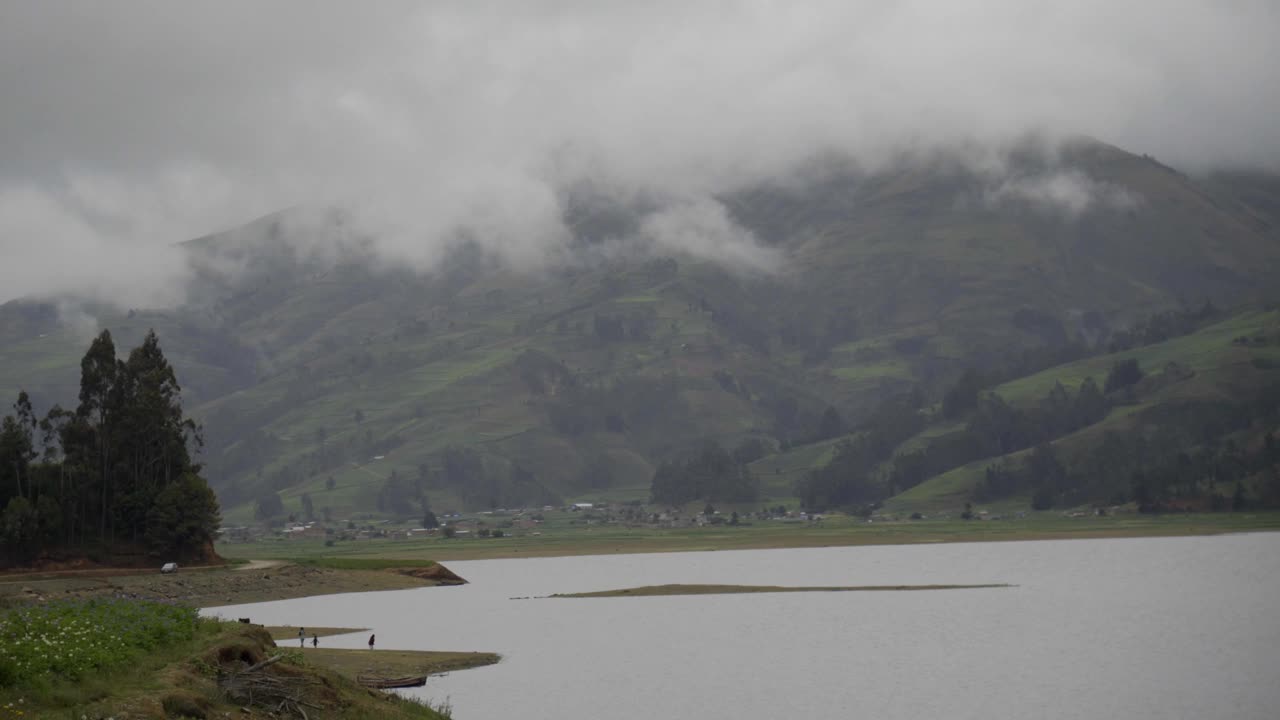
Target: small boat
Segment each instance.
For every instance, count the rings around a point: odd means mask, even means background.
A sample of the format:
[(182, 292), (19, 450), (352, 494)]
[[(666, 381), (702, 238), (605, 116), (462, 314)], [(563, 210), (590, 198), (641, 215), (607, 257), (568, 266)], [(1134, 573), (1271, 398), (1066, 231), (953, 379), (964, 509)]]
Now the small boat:
[(427, 675), (393, 678), (364, 675), (357, 675), (357, 682), (364, 687), (382, 689), (417, 687), (425, 685), (427, 679)]

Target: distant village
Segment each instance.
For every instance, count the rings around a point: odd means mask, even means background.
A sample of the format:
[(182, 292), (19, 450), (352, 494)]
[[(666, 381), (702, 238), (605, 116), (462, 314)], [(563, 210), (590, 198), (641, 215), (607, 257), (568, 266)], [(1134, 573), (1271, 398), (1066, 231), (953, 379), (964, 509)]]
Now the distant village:
[(431, 537), (454, 538), (497, 538), (541, 535), (541, 528), (550, 520), (557, 526), (612, 526), (657, 529), (670, 529), (725, 525), (733, 526), (761, 522), (817, 523), (823, 520), (822, 514), (788, 510), (784, 505), (741, 514), (735, 511), (722, 513), (708, 506), (701, 511), (684, 511), (674, 508), (650, 509), (638, 504), (596, 503), (581, 502), (562, 506), (544, 506), (540, 508), (500, 509), (470, 513), (450, 512), (440, 514), (435, 527), (423, 527), (421, 522), (369, 518), (326, 521), (320, 520), (300, 521), (293, 515), (284, 525), (274, 526), (265, 523), (221, 527), (218, 532), (219, 543), (272, 541), (323, 540), (328, 544), (376, 539), (404, 540)]

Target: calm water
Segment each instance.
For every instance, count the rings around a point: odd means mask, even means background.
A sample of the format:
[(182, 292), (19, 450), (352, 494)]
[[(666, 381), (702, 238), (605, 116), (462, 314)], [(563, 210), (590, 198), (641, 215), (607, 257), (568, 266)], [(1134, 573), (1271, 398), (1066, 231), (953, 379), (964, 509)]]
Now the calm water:
[[(433, 678), (417, 692), (435, 701), (449, 699), (459, 720), (508, 718), (573, 720), (679, 718), (925, 718), (1277, 718), (1280, 706), (1280, 533), (1222, 537), (1024, 542), (717, 552), (455, 562), (449, 567), (472, 582), (460, 587), (314, 597), (217, 609), (217, 614), (272, 624), (372, 627), (382, 648), (496, 651), (505, 657), (499, 665)], [(510, 598), (668, 583), (833, 584), (1015, 583), (1017, 588), (918, 592), (810, 593), (639, 598), (515, 600)], [(321, 639), (328, 646), (363, 647), (367, 634)]]

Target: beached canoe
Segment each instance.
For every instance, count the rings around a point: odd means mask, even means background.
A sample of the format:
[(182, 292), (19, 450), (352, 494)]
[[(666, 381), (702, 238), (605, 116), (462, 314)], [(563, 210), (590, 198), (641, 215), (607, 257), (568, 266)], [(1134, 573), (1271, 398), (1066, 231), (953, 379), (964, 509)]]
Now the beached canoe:
[(425, 685), (427, 676), (410, 676), (395, 678), (361, 675), (357, 675), (357, 681), (360, 685), (371, 688), (384, 689), (413, 687), (417, 687)]

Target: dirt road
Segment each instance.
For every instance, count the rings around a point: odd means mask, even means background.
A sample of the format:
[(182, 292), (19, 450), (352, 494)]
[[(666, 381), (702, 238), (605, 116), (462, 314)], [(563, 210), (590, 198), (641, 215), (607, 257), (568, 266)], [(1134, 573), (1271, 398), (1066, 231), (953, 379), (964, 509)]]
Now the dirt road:
[(259, 559), (252, 560), (245, 564), (233, 568), (234, 570), (239, 571), (262, 570), (280, 566), (286, 563), (282, 560), (270, 560)]

